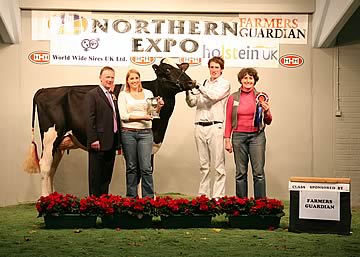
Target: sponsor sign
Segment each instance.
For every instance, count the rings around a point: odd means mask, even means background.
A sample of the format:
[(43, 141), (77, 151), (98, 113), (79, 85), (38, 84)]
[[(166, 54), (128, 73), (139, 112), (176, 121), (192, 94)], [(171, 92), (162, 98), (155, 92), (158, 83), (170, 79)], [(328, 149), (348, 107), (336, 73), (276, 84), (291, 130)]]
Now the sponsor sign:
[(239, 36), (243, 38), (249, 37), (254, 38), (258, 38), (279, 39), (281, 44), (307, 44), (308, 19), (308, 15), (275, 15), (253, 14), (246, 15), (240, 14), (238, 23), (239, 29)]
[(301, 56), (294, 54), (288, 54), (280, 57), (279, 62), (283, 67), (290, 68), (295, 68), (301, 66), (304, 62), (303, 56), (302, 58)]
[[(50, 41), (51, 54), (50, 55), (50, 63), (57, 65), (76, 65), (99, 66), (128, 66), (130, 62), (130, 51), (131, 47), (129, 38), (127, 36), (119, 35), (117, 37), (103, 36), (100, 38), (94, 37), (94, 35), (88, 34), (83, 34), (76, 37), (67, 35), (57, 36)], [(122, 42), (122, 47), (120, 48), (117, 42)]]
[(340, 192), (318, 191), (300, 191), (299, 200), (299, 218), (302, 219), (328, 220), (340, 221)]
[(341, 192), (350, 192), (350, 184), (336, 183), (320, 183), (300, 182), (295, 182), (289, 181), (288, 188), (291, 191), (320, 191)]
[[(192, 65), (197, 65), (199, 59), (203, 65), (207, 65), (208, 59), (214, 56), (222, 56), (225, 60), (227, 67), (242, 67), (246, 66), (261, 67), (279, 67), (279, 44), (307, 44), (307, 36), (308, 16), (300, 14), (286, 15), (240, 15), (215, 17), (174, 15), (160, 14), (156, 16), (144, 14), (132, 15), (106, 14), (98, 14), (82, 12), (58, 12), (32, 11), (32, 40), (51, 40), (51, 53), (57, 56), (60, 52), (67, 57), (60, 61), (51, 57), (51, 64), (94, 65), (95, 61), (90, 61), (91, 56), (86, 54), (74, 53), (74, 48), (79, 49), (79, 38), (82, 50), (90, 53), (101, 52), (103, 54), (94, 56), (96, 60), (107, 57), (107, 59), (121, 59), (121, 62), (114, 61), (108, 65), (123, 65), (130, 62), (132, 57), (157, 57), (194, 58)], [(84, 55), (87, 61), (77, 61), (72, 58), (77, 55)], [(69, 41), (64, 44), (63, 37), (68, 36)], [(97, 65), (102, 65), (99, 60)], [(102, 50), (98, 50), (99, 46)]]
[(203, 44), (202, 55), (203, 60), (202, 65), (207, 66), (208, 60), (214, 56), (222, 56), (224, 59), (227, 67), (244, 67), (248, 66), (253, 67), (270, 67), (274, 68), (278, 67), (279, 51), (279, 44), (278, 40), (258, 39), (253, 39), (241, 40), (237, 38), (233, 40), (227, 40), (222, 36), (221, 39), (215, 40), (211, 40), (205, 44)]
[(50, 55), (48, 51), (40, 50), (39, 50), (31, 52), (28, 56), (28, 58), (32, 63), (39, 64), (48, 64), (50, 61)]

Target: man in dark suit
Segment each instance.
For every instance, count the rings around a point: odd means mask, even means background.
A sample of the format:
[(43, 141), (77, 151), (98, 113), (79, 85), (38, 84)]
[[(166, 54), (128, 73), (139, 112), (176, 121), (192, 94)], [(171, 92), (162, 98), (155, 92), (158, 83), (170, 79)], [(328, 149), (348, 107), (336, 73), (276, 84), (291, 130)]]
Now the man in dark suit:
[(100, 85), (87, 93), (85, 99), (85, 111), (88, 154), (88, 168), (89, 190), (89, 195), (101, 196), (103, 194), (108, 194), (110, 184), (115, 160), (116, 150), (120, 148), (120, 121), (117, 103), (113, 101), (114, 98), (112, 94), (115, 86), (114, 84), (115, 72), (113, 68), (106, 66), (101, 69), (99, 78), (100, 80)]

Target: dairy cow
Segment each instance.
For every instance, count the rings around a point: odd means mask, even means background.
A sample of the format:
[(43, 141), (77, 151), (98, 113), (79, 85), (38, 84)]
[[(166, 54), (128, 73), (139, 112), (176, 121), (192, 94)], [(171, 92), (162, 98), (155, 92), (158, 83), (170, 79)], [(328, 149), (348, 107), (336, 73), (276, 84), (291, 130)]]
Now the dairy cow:
[[(45, 196), (54, 191), (53, 183), (54, 175), (65, 150), (80, 148), (86, 150), (86, 137), (83, 104), (85, 93), (98, 85), (79, 85), (77, 86), (65, 86), (39, 89), (35, 94), (33, 98), (32, 127), (32, 143), (29, 154), (24, 164), (25, 171), (32, 173), (41, 173), (41, 194)], [(160, 119), (154, 119), (152, 128), (154, 137), (154, 153), (159, 149), (163, 141), (167, 126), (175, 105), (175, 95), (180, 92), (187, 90), (192, 89), (195, 83), (191, 79), (185, 72), (190, 65), (186, 63), (179, 64), (175, 67), (162, 59), (159, 65), (154, 64), (153, 68), (156, 74), (156, 79), (152, 81), (142, 81), (143, 87), (152, 91), (155, 96), (161, 96), (164, 100), (165, 104), (161, 110), (160, 115)], [(34, 141), (34, 136), (35, 114), (37, 108), (38, 119), (42, 146), (41, 158), (37, 157), (36, 143)], [(117, 98), (122, 86), (116, 85), (114, 91), (115, 98)]]

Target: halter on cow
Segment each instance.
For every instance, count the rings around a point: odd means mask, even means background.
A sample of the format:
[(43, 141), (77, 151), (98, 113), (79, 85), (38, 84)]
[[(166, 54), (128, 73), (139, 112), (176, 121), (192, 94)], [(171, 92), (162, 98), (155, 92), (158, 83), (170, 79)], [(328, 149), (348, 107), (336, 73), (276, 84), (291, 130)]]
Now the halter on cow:
[[(41, 194), (44, 196), (54, 192), (53, 182), (56, 171), (65, 150), (80, 148), (86, 150), (86, 134), (84, 125), (83, 108), (84, 97), (86, 92), (99, 85), (85, 85), (81, 86), (65, 86), (39, 89), (35, 94), (33, 100), (32, 125), (32, 142), (30, 152), (24, 164), (24, 170), (30, 173), (41, 173)], [(154, 120), (152, 128), (154, 137), (154, 153), (159, 149), (164, 138), (167, 126), (175, 105), (175, 95), (180, 92), (192, 89), (195, 84), (185, 72), (190, 65), (186, 63), (179, 64), (175, 67), (167, 63), (162, 59), (159, 65), (152, 65), (157, 77), (154, 81), (143, 81), (142, 86), (147, 89), (151, 90), (155, 96), (161, 96), (164, 100), (165, 104), (161, 110), (160, 115), (160, 119)], [(34, 141), (34, 133), (35, 113), (37, 107), (39, 127), (42, 145), (42, 152), (40, 160), (37, 155), (36, 144)], [(116, 85), (114, 91), (116, 99), (121, 89), (121, 85)]]

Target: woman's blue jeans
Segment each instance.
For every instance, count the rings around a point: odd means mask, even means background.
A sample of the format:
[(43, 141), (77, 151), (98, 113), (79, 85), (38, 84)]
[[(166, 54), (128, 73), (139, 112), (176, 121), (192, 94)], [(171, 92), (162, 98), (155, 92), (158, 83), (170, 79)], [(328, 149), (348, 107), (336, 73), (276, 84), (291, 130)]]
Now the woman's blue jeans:
[(122, 142), (122, 147), (126, 163), (126, 178), (127, 190), (126, 197), (135, 197), (139, 195), (137, 189), (141, 177), (142, 187), (142, 197), (147, 197), (145, 196), (153, 197), (154, 195), (152, 170), (151, 159), (153, 140), (153, 135), (151, 129), (147, 129), (143, 130), (139, 130), (135, 131), (122, 130), (121, 136)]
[(254, 191), (254, 198), (262, 198), (266, 196), (265, 173), (264, 174), (265, 157), (266, 139), (264, 131), (260, 132), (249, 133), (245, 132), (233, 132), (232, 138), (232, 142), (236, 167), (236, 195), (239, 197), (248, 197), (248, 185), (247, 178), (249, 157), (251, 164), (253, 177)]

